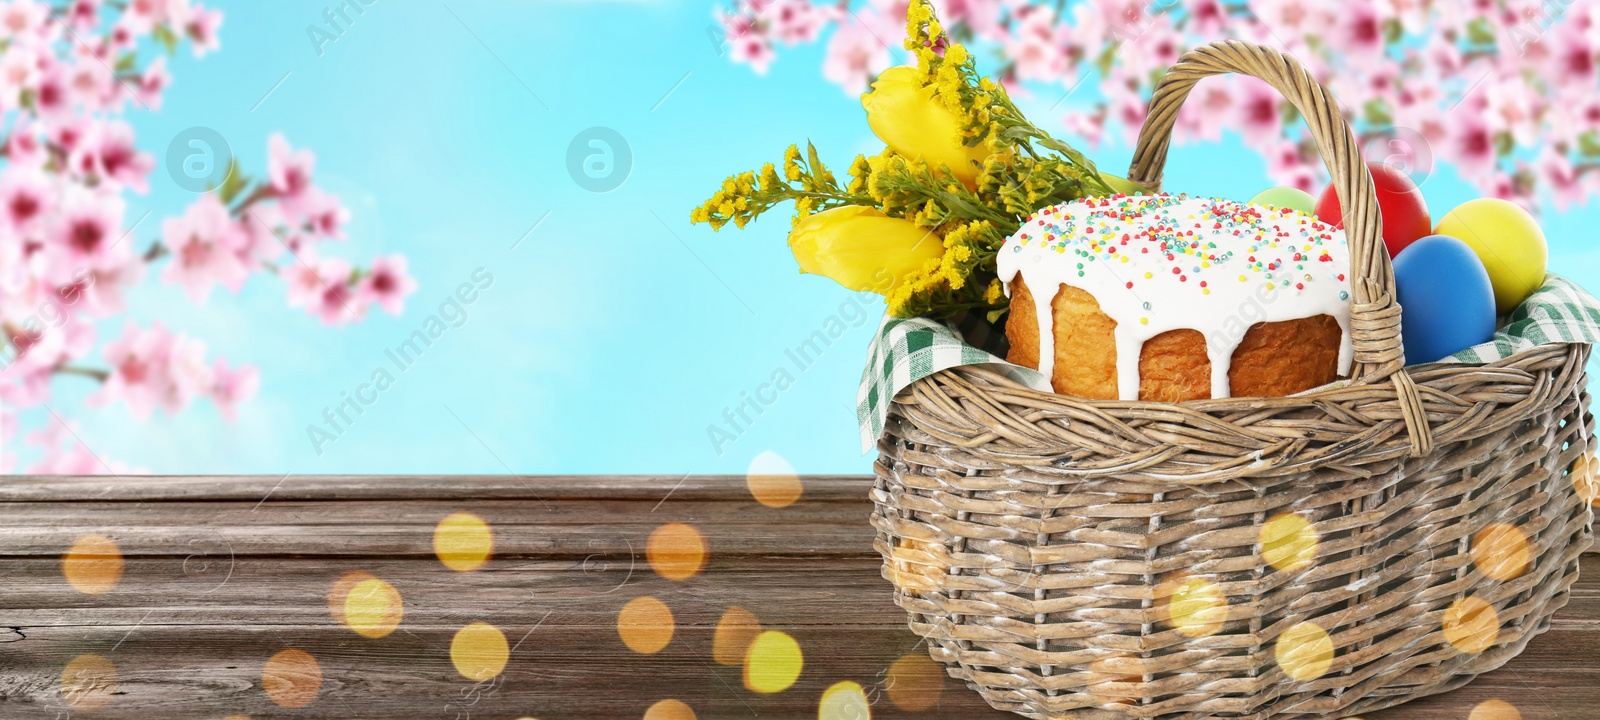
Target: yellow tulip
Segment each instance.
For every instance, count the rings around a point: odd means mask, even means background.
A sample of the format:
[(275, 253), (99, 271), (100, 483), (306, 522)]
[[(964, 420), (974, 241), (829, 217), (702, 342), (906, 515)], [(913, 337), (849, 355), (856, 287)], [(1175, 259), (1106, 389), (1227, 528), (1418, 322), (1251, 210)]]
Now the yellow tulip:
[(790, 247), (803, 272), (825, 276), (852, 290), (887, 294), (906, 276), (942, 256), (945, 250), (941, 239), (930, 230), (920, 228), (907, 220), (889, 217), (875, 208), (860, 206), (843, 206), (818, 213), (802, 219), (789, 235)]
[(871, 91), (862, 95), (862, 104), (866, 111), (868, 123), (875, 135), (899, 154), (909, 157), (920, 157), (934, 168), (944, 165), (965, 184), (971, 186), (980, 173), (989, 151), (983, 144), (970, 148), (963, 144), (962, 119), (935, 99), (935, 88), (923, 85), (918, 79), (916, 68), (899, 66), (883, 71), (873, 84)]

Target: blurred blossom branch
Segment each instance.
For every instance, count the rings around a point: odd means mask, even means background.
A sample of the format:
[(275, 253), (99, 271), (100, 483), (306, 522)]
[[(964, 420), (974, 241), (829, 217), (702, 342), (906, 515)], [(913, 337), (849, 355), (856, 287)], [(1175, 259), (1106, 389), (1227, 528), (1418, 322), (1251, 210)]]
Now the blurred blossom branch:
[[(1416, 180), (1440, 161), (1449, 163), (1485, 194), (1510, 199), (1534, 210), (1547, 198), (1563, 210), (1600, 194), (1600, 142), (1600, 2), (1589, 0), (1070, 0), (1056, 3), (1026, 3), (1009, 0), (941, 0), (934, 4), (952, 37), (990, 58), (1003, 85), (1019, 98), (1031, 89), (1048, 102), (1063, 94), (1065, 128), (1094, 144), (1113, 136), (1131, 145), (1139, 131), (1155, 80), (1187, 49), (1216, 40), (1240, 38), (1291, 53), (1335, 93), (1366, 142), (1369, 159), (1402, 164)], [(867, 0), (856, 5), (834, 0), (735, 0), (732, 6), (713, 10), (731, 59), (764, 74), (780, 48), (825, 41), (822, 75), (851, 95), (864, 91), (875, 76), (896, 61), (889, 51), (904, 17), (907, 0)], [(1326, 174), (1299, 117), (1276, 93), (1257, 80), (1229, 75), (1200, 82), (1178, 118), (1177, 140), (1219, 140), (1224, 129), (1236, 130), (1244, 143), (1265, 158), (1273, 181), (1314, 192)]]
[[(230, 160), (220, 183), (204, 190), (182, 214), (159, 223), (159, 237), (141, 251), (136, 236), (149, 213), (129, 222), (125, 194), (147, 194), (155, 159), (136, 147), (133, 128), (122, 118), (129, 109), (157, 111), (169, 83), (166, 59), (186, 43), (197, 58), (218, 49), (222, 13), (190, 0), (76, 0), (55, 6), (37, 0), (0, 0), (0, 247), (0, 446), (18, 434), (17, 411), (42, 406), (50, 410), (46, 427), (24, 438), (43, 453), (29, 473), (120, 473), (77, 440), (71, 422), (50, 406), (53, 379), (62, 376), (99, 383), (87, 404), (123, 403), (136, 418), (147, 419), (156, 408), (175, 414), (204, 397), (231, 421), (238, 403), (253, 397), (260, 383), (256, 368), (208, 358), (206, 342), (153, 323), (145, 327), (127, 319), (117, 337), (101, 342), (97, 324), (126, 312), (125, 293), (145, 280), (146, 268), (160, 265), (159, 282), (180, 286), (194, 303), (205, 304), (216, 285), (236, 294), (253, 274), (275, 275), (285, 283), (287, 302), (333, 325), (361, 321), (373, 304), (397, 315), (415, 287), (402, 256), (379, 257), (363, 268), (319, 252), (324, 243), (342, 240), (349, 214), (338, 198), (313, 184), (314, 154), (291, 146), (280, 134), (270, 138), (265, 177), (252, 181)], [(0, 472), (12, 472), (16, 457), (0, 453)]]

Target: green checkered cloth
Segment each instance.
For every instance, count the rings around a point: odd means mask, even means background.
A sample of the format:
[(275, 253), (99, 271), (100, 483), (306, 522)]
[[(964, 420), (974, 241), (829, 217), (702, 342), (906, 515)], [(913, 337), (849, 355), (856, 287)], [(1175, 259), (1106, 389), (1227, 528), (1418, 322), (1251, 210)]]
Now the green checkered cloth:
[(1564, 343), (1600, 343), (1600, 302), (1572, 281), (1550, 273), (1542, 287), (1513, 311), (1491, 341), (1459, 352), (1440, 362), (1450, 363), (1490, 363), (1543, 344)]
[[(1004, 333), (978, 316), (970, 316), (946, 323), (923, 318), (885, 318), (869, 350), (869, 360), (859, 385), (857, 409), (863, 452), (869, 452), (876, 444), (885, 423), (893, 396), (916, 381), (950, 367), (982, 364), (1026, 386), (1049, 392), (1049, 381), (1037, 371), (1005, 362)], [(1441, 361), (1455, 363), (1489, 363), (1546, 343), (1600, 343), (1600, 302), (1571, 281), (1553, 274), (1548, 276), (1544, 285), (1515, 310), (1490, 342), (1469, 348)]]

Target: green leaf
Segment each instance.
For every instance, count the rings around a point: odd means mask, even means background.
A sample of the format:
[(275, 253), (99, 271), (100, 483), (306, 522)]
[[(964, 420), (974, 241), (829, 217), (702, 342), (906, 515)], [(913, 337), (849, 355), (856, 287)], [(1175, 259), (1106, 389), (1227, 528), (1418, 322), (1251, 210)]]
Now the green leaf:
[(1579, 137), (1579, 148), (1582, 153), (1587, 156), (1600, 156), (1600, 135), (1593, 131), (1591, 131)]
[(1494, 44), (1495, 38), (1492, 28), (1488, 24), (1482, 17), (1470, 23), (1467, 27), (1468, 33), (1468, 42), (1472, 44), (1481, 45), (1487, 45)]
[(1365, 122), (1371, 125), (1380, 126), (1387, 126), (1392, 124), (1392, 118), (1383, 102), (1377, 99), (1369, 100), (1363, 108)]
[(166, 24), (156, 25), (152, 32), (153, 38), (164, 46), (169, 55), (175, 54), (179, 39)]
[(136, 70), (136, 54), (130, 52), (124, 54), (117, 59), (115, 66), (115, 71), (119, 73), (130, 72)]
[(237, 159), (233, 158), (229, 162), (226, 175), (218, 191), (219, 197), (225, 205), (230, 205), (238, 198), (249, 185), (248, 179), (244, 177), (240, 171)]

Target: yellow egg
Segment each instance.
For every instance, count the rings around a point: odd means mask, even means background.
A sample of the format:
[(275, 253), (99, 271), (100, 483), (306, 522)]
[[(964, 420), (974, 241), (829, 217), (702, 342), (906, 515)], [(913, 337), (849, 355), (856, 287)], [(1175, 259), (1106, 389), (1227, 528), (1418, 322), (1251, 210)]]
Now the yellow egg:
[(1548, 251), (1545, 237), (1536, 220), (1526, 211), (1512, 202), (1495, 198), (1480, 198), (1465, 203), (1452, 210), (1439, 223), (1435, 233), (1457, 238), (1470, 246), (1484, 264), (1494, 289), (1497, 311), (1502, 314), (1511, 311), (1543, 284), (1546, 276)]

